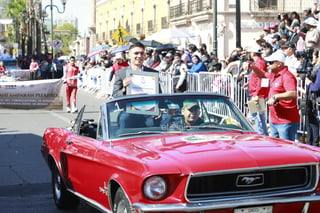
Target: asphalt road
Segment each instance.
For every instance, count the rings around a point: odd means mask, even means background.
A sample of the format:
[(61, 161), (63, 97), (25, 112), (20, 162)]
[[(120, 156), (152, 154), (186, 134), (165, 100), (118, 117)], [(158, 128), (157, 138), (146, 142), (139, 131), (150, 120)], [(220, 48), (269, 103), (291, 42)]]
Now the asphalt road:
[[(51, 174), (41, 155), (40, 148), (42, 140), (42, 135), (46, 127), (66, 127), (70, 125), (70, 121), (76, 117), (76, 114), (67, 113), (62, 110), (49, 111), (39, 110), (28, 110), (0, 109), (0, 203), (0, 212), (13, 213), (40, 213), (76, 212), (85, 213), (97, 212), (82, 202), (77, 211), (61, 211), (55, 207), (51, 190)], [(93, 118), (97, 121), (100, 103), (104, 100), (98, 98), (93, 94), (80, 90), (78, 92), (78, 109), (85, 104), (88, 118)], [(62, 94), (64, 94), (64, 88), (62, 88)]]

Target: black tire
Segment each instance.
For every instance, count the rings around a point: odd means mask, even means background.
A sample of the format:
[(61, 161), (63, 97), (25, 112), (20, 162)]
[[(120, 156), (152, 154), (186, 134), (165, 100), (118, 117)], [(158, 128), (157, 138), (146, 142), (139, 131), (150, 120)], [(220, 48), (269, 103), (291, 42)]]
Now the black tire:
[(113, 213), (135, 213), (135, 212), (131, 206), (129, 201), (126, 196), (124, 192), (121, 188), (119, 188), (116, 193), (115, 196), (113, 211)]
[(56, 206), (60, 209), (76, 209), (79, 204), (79, 198), (78, 198), (67, 190), (65, 185), (58, 170), (56, 166), (55, 166), (52, 172), (52, 187), (53, 195)]

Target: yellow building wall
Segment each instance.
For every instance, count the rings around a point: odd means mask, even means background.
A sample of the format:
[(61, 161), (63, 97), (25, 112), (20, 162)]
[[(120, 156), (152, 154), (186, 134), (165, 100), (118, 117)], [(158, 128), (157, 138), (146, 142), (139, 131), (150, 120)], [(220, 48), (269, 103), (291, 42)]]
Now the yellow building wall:
[[(119, 26), (120, 26), (127, 30), (130, 36), (139, 39), (146, 37), (151, 34), (160, 30), (167, 26), (162, 26), (161, 21), (164, 16), (168, 21), (168, 8), (167, 1), (159, 0), (97, 0), (96, 7), (96, 25), (97, 41), (102, 44), (104, 43), (115, 44), (111, 36), (113, 32), (117, 30)], [(140, 31), (138, 26), (140, 23)]]

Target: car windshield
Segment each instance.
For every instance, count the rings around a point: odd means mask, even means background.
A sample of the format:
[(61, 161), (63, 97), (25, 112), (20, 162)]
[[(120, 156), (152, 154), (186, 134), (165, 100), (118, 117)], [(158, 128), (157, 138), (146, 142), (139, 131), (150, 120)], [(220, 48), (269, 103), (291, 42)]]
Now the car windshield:
[(107, 103), (107, 122), (110, 139), (115, 139), (127, 137), (142, 137), (160, 134), (177, 134), (199, 132), (217, 131), (238, 132), (253, 132), (252, 128), (238, 109), (228, 97), (217, 95), (176, 95), (172, 95), (144, 96), (120, 98)]

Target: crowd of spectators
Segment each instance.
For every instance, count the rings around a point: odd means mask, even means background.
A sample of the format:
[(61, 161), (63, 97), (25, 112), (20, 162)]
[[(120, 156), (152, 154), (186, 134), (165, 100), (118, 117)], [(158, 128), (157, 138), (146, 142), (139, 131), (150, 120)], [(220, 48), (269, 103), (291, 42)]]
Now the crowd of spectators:
[[(197, 45), (192, 43), (185, 46), (178, 46), (174, 48), (159, 51), (153, 48), (146, 48), (146, 55), (143, 66), (174, 76), (178, 76), (174, 82), (174, 92), (182, 92), (187, 89), (186, 78), (186, 73), (213, 72), (219, 72), (230, 73), (238, 78), (239, 82), (245, 79), (249, 83), (251, 78), (255, 78), (254, 83), (248, 84), (244, 83), (243, 86), (248, 88), (248, 100), (252, 100), (264, 99), (272, 112), (271, 122), (272, 124), (272, 130), (271, 135), (282, 138), (294, 140), (294, 133), (297, 128), (297, 116), (291, 116), (283, 118), (276, 117), (277, 112), (283, 112), (291, 107), (295, 108), (295, 113), (299, 108), (297, 101), (297, 79), (303, 79), (304, 83), (311, 86), (313, 95), (320, 93), (320, 87), (314, 86), (318, 81), (320, 86), (320, 74), (317, 80), (317, 74), (313, 74), (313, 78), (307, 73), (307, 69), (311, 68), (316, 72), (320, 66), (312, 66), (317, 64), (317, 54), (312, 53), (319, 53), (320, 43), (320, 37), (318, 19), (318, 6), (316, 3), (313, 8), (309, 8), (303, 11), (302, 18), (297, 11), (279, 14), (278, 21), (262, 28), (252, 43), (237, 47), (232, 51), (225, 58), (220, 60), (217, 56), (207, 51), (206, 44)], [(119, 60), (126, 66), (130, 66), (128, 55), (124, 52), (119, 55), (106, 54), (101, 58), (108, 63), (93, 62), (95, 66), (112, 67), (112, 71), (109, 80), (111, 83), (113, 75), (119, 70), (113, 67), (114, 63), (118, 67)], [(319, 128), (318, 121), (313, 123), (315, 116), (311, 117), (306, 116), (309, 118), (307, 125), (308, 136), (307, 143), (318, 146), (319, 138)], [(260, 69), (264, 72), (258, 74), (269, 80), (269, 88), (271, 92), (265, 91), (260, 93), (262, 81), (251, 71), (254, 69)], [(256, 124), (260, 122), (260, 126), (261, 134), (269, 135), (266, 131), (265, 119), (261, 113), (257, 113)], [(276, 89), (272, 82), (280, 76), (287, 78), (278, 80), (283, 87), (281, 91)], [(315, 103), (312, 103), (313, 107), (310, 111), (314, 114)], [(88, 67), (92, 66), (91, 62), (87, 61)], [(232, 68), (234, 64), (237, 64), (237, 69)], [(268, 75), (268, 70), (273, 73)], [(294, 121), (290, 118), (294, 117)]]
[[(265, 26), (258, 32), (253, 41), (242, 46), (238, 46), (225, 57), (220, 60), (216, 54), (208, 52), (207, 47), (205, 43), (198, 45), (191, 43), (184, 46), (178, 46), (162, 49), (146, 47), (145, 52), (143, 67), (152, 69), (160, 73), (170, 74), (174, 79), (174, 92), (183, 92), (187, 90), (188, 86), (186, 80), (187, 73), (212, 72), (230, 73), (237, 78), (239, 83), (248, 88), (247, 99), (271, 99), (265, 90), (263, 95), (259, 92), (261, 81), (254, 73), (253, 67), (259, 67), (265, 73), (271, 70), (273, 64), (279, 64), (284, 70), (284, 66), (297, 79), (302, 78), (305, 84), (312, 88), (312, 96), (315, 101), (320, 93), (320, 73), (318, 78), (317, 72), (319, 68), (318, 58), (320, 46), (320, 32), (318, 4), (315, 3), (313, 8), (306, 8), (300, 18), (300, 13), (295, 11), (279, 14), (277, 21)], [(107, 79), (109, 84), (114, 83), (118, 71), (131, 66), (131, 60), (128, 50), (115, 53), (111, 51), (106, 51), (99, 55), (89, 58), (82, 58), (79, 62), (81, 72), (86, 72), (93, 67), (111, 71)], [(55, 70), (62, 69), (66, 61), (61, 62), (57, 59), (52, 61), (45, 58), (34, 58), (32, 62), (21, 59), (19, 61), (22, 67), (26, 67), (31, 70), (32, 79), (44, 79), (51, 78), (53, 65)], [(319, 146), (319, 126), (316, 116), (307, 116), (311, 125), (307, 124), (308, 132), (308, 143)], [(260, 117), (256, 122), (262, 122), (263, 128), (260, 125), (261, 134), (267, 135), (265, 123), (266, 118)], [(281, 95), (273, 94), (274, 104), (282, 103), (280, 98), (287, 99), (290, 98)], [(283, 60), (279, 60), (275, 63), (267, 59), (273, 58), (275, 53), (284, 55)], [(318, 112), (313, 102), (312, 109), (308, 112)], [(312, 78), (307, 72), (307, 69), (313, 70)], [(254, 83), (248, 84), (250, 78), (255, 79)], [(296, 89), (296, 82), (289, 82), (293, 84)], [(279, 70), (275, 66), (273, 70)]]

